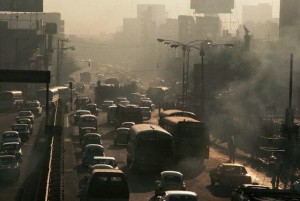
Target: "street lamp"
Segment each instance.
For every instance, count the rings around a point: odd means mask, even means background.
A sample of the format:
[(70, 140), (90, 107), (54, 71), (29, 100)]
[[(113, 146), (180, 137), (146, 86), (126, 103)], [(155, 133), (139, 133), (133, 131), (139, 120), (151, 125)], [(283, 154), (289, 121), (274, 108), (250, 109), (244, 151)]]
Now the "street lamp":
[[(172, 48), (174, 48), (181, 47), (183, 52), (183, 71), (182, 90), (182, 106), (184, 109), (185, 99), (185, 95), (186, 97), (188, 93), (189, 81), (189, 56), (190, 50), (191, 48), (195, 48), (192, 44), (196, 42), (200, 42), (207, 45), (213, 44), (211, 40), (194, 40), (188, 43), (184, 44), (180, 42), (172, 40), (168, 40), (159, 38), (156, 40), (161, 43), (162, 42), (167, 45), (168, 45)], [(186, 52), (187, 54), (187, 63), (185, 60)]]
[(63, 62), (63, 51), (71, 49), (69, 50), (75, 50), (75, 47), (73, 46), (68, 47), (64, 47), (64, 43), (70, 41), (67, 39), (58, 39), (57, 48), (57, 78), (56, 82), (57, 80), (57, 85), (60, 85), (61, 79), (61, 73), (60, 73)]
[(214, 47), (221, 46), (228, 48), (232, 48), (235, 46), (232, 44), (226, 44), (228, 43), (220, 44), (212, 44), (212, 43), (208, 45), (206, 49), (204, 49), (204, 44), (201, 43), (199, 48), (195, 46), (189, 46), (195, 49), (199, 50), (199, 53), (201, 57), (201, 89), (202, 95), (201, 93), (202, 98), (201, 103), (201, 114), (204, 119), (205, 114), (204, 110), (205, 102), (205, 96), (204, 79), (204, 61), (205, 51), (210, 48)]

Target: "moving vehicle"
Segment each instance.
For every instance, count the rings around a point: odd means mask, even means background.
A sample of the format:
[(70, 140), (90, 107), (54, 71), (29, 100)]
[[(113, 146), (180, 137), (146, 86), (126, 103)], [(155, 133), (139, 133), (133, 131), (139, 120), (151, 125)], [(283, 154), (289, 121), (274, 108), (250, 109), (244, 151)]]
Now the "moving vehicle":
[(31, 133), (28, 125), (26, 124), (13, 124), (12, 127), (12, 131), (17, 131), (22, 142), (27, 142), (29, 139), (29, 137)]
[(90, 114), (92, 113), (88, 110), (77, 110), (74, 114), (74, 122), (75, 124), (79, 122), (80, 118), (81, 115)]
[(19, 135), (17, 131), (5, 131), (4, 133), (3, 131), (2, 137), (2, 141), (1, 143), (13, 142), (17, 142), (20, 143), (21, 146), (21, 137), (20, 139)]
[(251, 190), (270, 189), (269, 187), (261, 185), (255, 184), (243, 184), (235, 189), (232, 193), (231, 201), (241, 201), (250, 200), (250, 199), (247, 194), (248, 193), (244, 194), (246, 193), (244, 192), (251, 192)]
[(186, 190), (185, 182), (183, 180), (183, 174), (179, 172), (175, 171), (162, 171), (160, 175), (160, 180), (157, 180), (155, 183), (155, 197), (160, 196), (158, 195), (163, 195), (165, 191), (174, 190)]
[(117, 97), (114, 102), (115, 102), (116, 106), (117, 105), (122, 101), (127, 101), (127, 98), (125, 97)]
[(34, 118), (34, 114), (30, 111), (20, 111), (17, 116), (16, 119), (17, 120), (22, 118), (26, 118), (30, 119), (33, 124)]
[(97, 144), (102, 145), (102, 142), (101, 135), (97, 133), (88, 133), (84, 135), (82, 140), (81, 141), (81, 145), (83, 149), (86, 145), (91, 144)]
[(162, 128), (156, 125), (148, 124), (138, 124), (131, 127), (129, 140), (127, 148), (127, 166), (132, 169), (141, 170), (148, 169), (153, 170), (163, 170), (172, 167), (174, 159), (174, 147), (173, 145), (174, 139), (171, 134)]
[(96, 104), (91, 103), (86, 105), (86, 110), (89, 110), (90, 111), (92, 115), (98, 116), (99, 115), (99, 111), (100, 111), (97, 106)]
[(89, 176), (87, 180), (87, 184), (83, 194), (82, 195), (83, 199), (87, 201), (129, 201), (130, 194), (128, 185), (126, 177), (122, 171), (121, 170), (111, 169), (95, 169)]
[(126, 145), (128, 144), (130, 129), (131, 128), (122, 127), (118, 128), (115, 132), (114, 143), (114, 145)]
[(143, 118), (143, 120), (147, 120), (151, 119), (151, 111), (149, 107), (140, 107), (141, 109), (142, 114)]
[(0, 94), (0, 111), (15, 111), (19, 110), (22, 107), (23, 103), (23, 95), (22, 91), (1, 91)]
[(39, 101), (37, 100), (29, 100), (31, 101), (27, 101), (25, 102), (23, 108), (22, 106), (22, 110), (29, 111), (31, 111), (34, 115), (39, 117), (40, 116), (42, 115), (42, 107)]
[(80, 141), (81, 141), (84, 135), (88, 133), (97, 133), (97, 129), (94, 127), (81, 127), (80, 131), (79, 132), (79, 137)]
[(172, 190), (170, 191), (166, 191), (163, 196), (158, 196), (156, 200), (159, 201), (200, 201), (198, 200), (198, 196), (195, 192), (189, 191)]
[(107, 114), (107, 123), (111, 123), (112, 121), (114, 124), (116, 116), (116, 112), (117, 106), (115, 105), (111, 106), (109, 106)]
[(151, 100), (141, 100), (140, 104), (138, 105), (141, 107), (149, 107), (149, 108), (152, 112), (153, 110), (154, 112), (155, 106), (152, 102)]
[[(49, 88), (48, 99), (48, 101), (53, 101), (57, 106), (57, 104), (59, 97), (58, 89), (54, 87), (50, 87), (52, 88)], [(38, 89), (36, 96), (38, 101), (41, 103), (42, 107), (45, 107), (46, 105), (46, 88), (44, 88), (39, 90)]]
[(251, 184), (252, 180), (246, 169), (243, 165), (239, 164), (225, 163), (221, 163), (215, 168), (211, 170), (209, 174), (211, 181), (211, 185), (215, 185), (216, 181), (217, 182), (222, 185), (229, 186), (238, 186), (244, 184)]
[(14, 155), (16, 158), (18, 162), (22, 162), (22, 157), (23, 157), (21, 145), (19, 142), (6, 142), (8, 143), (3, 143), (1, 146), (1, 153), (4, 153), (6, 155)]
[(16, 122), (18, 124), (27, 124), (29, 128), (30, 132), (30, 134), (33, 134), (33, 126), (32, 121), (28, 118), (19, 118), (21, 119), (17, 119)]
[(96, 144), (89, 144), (84, 147), (82, 157), (82, 165), (87, 166), (89, 166), (93, 164), (94, 156), (104, 156), (104, 149), (102, 145)]
[(112, 84), (100, 84), (100, 86), (98, 82), (98, 84), (95, 88), (95, 102), (98, 106), (102, 105), (103, 101), (108, 100), (114, 100), (116, 96), (117, 90), (117, 88)]
[(105, 80), (105, 84), (111, 84), (118, 88), (120, 85), (120, 80), (119, 82), (118, 78), (114, 77), (110, 77), (112, 78), (109, 78)]
[(134, 125), (135, 125), (135, 122), (122, 122), (121, 125), (121, 127), (130, 128)]
[(164, 118), (165, 117), (172, 116), (176, 116), (189, 117), (194, 119), (198, 119), (197, 118), (196, 114), (193, 113), (188, 111), (184, 111), (176, 109), (169, 109), (171, 110), (167, 110), (161, 111), (159, 115), (160, 119)]
[(20, 165), (15, 156), (13, 155), (1, 155), (0, 158), (0, 178), (1, 180), (10, 181), (16, 181), (19, 179), (20, 173)]
[(169, 89), (168, 87), (160, 86), (152, 86), (154, 87), (149, 87), (149, 89), (147, 91), (147, 97), (148, 97), (152, 100), (154, 104), (158, 105), (163, 103), (165, 98), (168, 94)]
[(89, 114), (85, 114), (80, 116), (78, 124), (79, 128), (79, 133), (81, 129), (81, 128), (86, 127), (93, 127), (97, 129), (97, 117), (93, 115)]
[(136, 105), (130, 105), (124, 106), (122, 105), (118, 105), (116, 111), (116, 118), (115, 127), (120, 127), (122, 122), (133, 122), (137, 124), (142, 123), (143, 121), (142, 113), (140, 107)]
[(94, 170), (99, 169), (113, 169), (115, 168), (110, 165), (106, 164), (97, 164), (89, 166), (89, 171), (91, 174)]
[(174, 138), (175, 142), (175, 148), (176, 150), (175, 155), (177, 160), (179, 160), (188, 157), (194, 157), (209, 158), (209, 135), (208, 130), (205, 123), (196, 120), (188, 117), (174, 116), (169, 117), (165, 117), (159, 120), (159, 124), (162, 128), (166, 129), (169, 133), (171, 133)]
[(100, 164), (106, 164), (111, 166), (116, 169), (118, 169), (118, 163), (116, 161), (114, 157), (100, 156), (95, 156), (93, 161), (93, 165)]
[(114, 102), (111, 100), (107, 100), (103, 101), (103, 102), (101, 106), (102, 111), (107, 111), (109, 107), (114, 105)]

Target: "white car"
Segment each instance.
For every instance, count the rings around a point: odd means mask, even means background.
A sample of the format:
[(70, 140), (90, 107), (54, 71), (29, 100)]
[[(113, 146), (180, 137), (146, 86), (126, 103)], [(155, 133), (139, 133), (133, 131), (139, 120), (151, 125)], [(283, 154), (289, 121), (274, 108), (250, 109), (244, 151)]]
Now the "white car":
[(198, 196), (195, 192), (189, 191), (180, 191), (174, 190), (176, 191), (166, 191), (163, 196), (158, 196), (156, 200), (159, 201), (198, 201)]

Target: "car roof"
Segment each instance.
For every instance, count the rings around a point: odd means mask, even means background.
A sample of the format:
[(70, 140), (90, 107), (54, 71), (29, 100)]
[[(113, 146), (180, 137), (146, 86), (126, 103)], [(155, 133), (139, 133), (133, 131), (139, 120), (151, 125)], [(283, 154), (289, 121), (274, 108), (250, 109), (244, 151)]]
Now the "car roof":
[(85, 112), (91, 113), (90, 112), (89, 110), (88, 110), (77, 110), (76, 113)]
[(102, 148), (103, 150), (103, 146), (98, 144), (89, 144), (85, 146), (85, 150), (87, 148)]
[(91, 129), (98, 130), (94, 127), (81, 127), (82, 130), (86, 130)]
[(164, 192), (167, 194), (165, 195), (185, 195), (196, 196), (198, 195), (194, 192), (190, 191), (174, 190), (172, 190)]
[(121, 127), (117, 128), (117, 131), (121, 130), (125, 130), (130, 131), (130, 128), (124, 127)]
[(183, 177), (183, 174), (177, 171), (165, 171), (161, 172), (161, 174), (162, 178), (163, 177), (167, 175), (176, 175), (182, 177)]
[(27, 124), (23, 124), (15, 123), (11, 126), (29, 126)]
[(116, 160), (115, 157), (101, 156), (94, 156), (94, 159), (101, 159), (112, 160)]
[(85, 137), (90, 136), (96, 136), (101, 137), (101, 135), (97, 133), (87, 133), (83, 136)]
[(120, 173), (124, 174), (122, 170), (116, 169), (97, 169), (93, 170), (93, 173), (91, 174), (98, 173)]
[(222, 163), (219, 165), (226, 166), (230, 166), (241, 167), (245, 167), (243, 165), (236, 163)]
[(7, 143), (3, 143), (2, 146), (5, 145), (9, 145), (14, 144), (12, 145), (16, 144), (20, 145), (20, 143), (18, 142), (5, 142)]
[(258, 188), (264, 188), (269, 189), (269, 187), (263, 185), (255, 184), (243, 184), (239, 187), (244, 188), (253, 188), (251, 187)]
[(17, 134), (19, 133), (16, 131), (4, 131), (2, 134), (2, 135), (7, 134), (12, 134), (10, 133)]
[(80, 118), (88, 117), (92, 117), (96, 118), (96, 116), (91, 114), (83, 114), (85, 115), (81, 115)]
[(0, 155), (0, 158), (15, 158), (15, 156), (13, 155)]
[(101, 169), (101, 168), (105, 169), (103, 168), (112, 169), (114, 168), (110, 165), (106, 164), (96, 164), (90, 167), (93, 169), (95, 168), (95, 169), (97, 168)]

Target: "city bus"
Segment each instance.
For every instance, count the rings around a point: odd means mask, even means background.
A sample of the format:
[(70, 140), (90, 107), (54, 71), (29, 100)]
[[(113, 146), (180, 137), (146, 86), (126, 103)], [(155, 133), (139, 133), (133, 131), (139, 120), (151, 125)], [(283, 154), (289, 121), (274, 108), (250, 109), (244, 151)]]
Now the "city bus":
[(147, 97), (148, 97), (152, 100), (154, 104), (158, 105), (163, 103), (165, 99), (165, 98), (168, 94), (169, 89), (168, 87), (160, 86), (152, 86), (154, 87), (149, 87), (149, 89), (147, 91)]
[[(59, 97), (58, 89), (54, 87), (50, 87), (52, 88), (49, 88), (49, 97), (48, 101), (52, 102), (56, 104), (57, 104)], [(38, 90), (36, 95), (37, 99), (41, 104), (44, 108), (46, 105), (46, 88), (43, 88)]]
[(193, 112), (179, 110), (177, 109), (169, 109), (171, 110), (167, 110), (161, 111), (159, 115), (160, 119), (165, 118), (163, 117), (174, 116), (178, 116), (189, 117), (195, 119), (197, 119), (196, 113), (195, 115)]
[(21, 108), (23, 104), (23, 95), (22, 91), (1, 91), (0, 94), (0, 110), (3, 111), (15, 111)]
[(209, 158), (209, 135), (207, 127), (204, 122), (199, 121), (189, 117), (173, 116), (168, 117), (160, 118), (159, 125), (170, 133), (174, 137), (176, 154), (175, 152), (175, 158), (177, 161), (185, 158), (192, 157)]
[(174, 140), (171, 134), (159, 126), (150, 124), (135, 124), (130, 129), (130, 136), (128, 141), (127, 152), (127, 166), (134, 170), (165, 170), (170, 168), (173, 166), (174, 158)]

